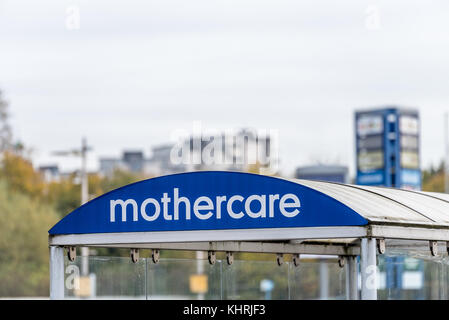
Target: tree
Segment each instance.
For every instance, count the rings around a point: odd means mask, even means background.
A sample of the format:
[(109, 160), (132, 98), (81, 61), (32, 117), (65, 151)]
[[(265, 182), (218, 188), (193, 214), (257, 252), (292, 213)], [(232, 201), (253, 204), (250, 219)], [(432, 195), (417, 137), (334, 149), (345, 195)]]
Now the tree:
[(8, 121), (9, 119), (8, 107), (8, 103), (3, 99), (2, 95), (2, 91), (0, 89), (0, 152), (7, 150), (11, 147), (12, 142), (12, 133), (11, 128)]
[(108, 192), (115, 189), (126, 185), (132, 183), (137, 182), (143, 179), (143, 177), (128, 171), (117, 169), (116, 169), (111, 176), (108, 176), (103, 179), (101, 183), (101, 188), (104, 193)]
[(445, 192), (444, 171), (444, 161), (442, 161), (436, 169), (432, 166), (428, 169), (422, 171), (422, 190), (432, 192)]
[(52, 207), (33, 200), (27, 195), (11, 191), (5, 181), (0, 181), (0, 292), (0, 296), (48, 296), (49, 290), (49, 274), (48, 263), (49, 259), (48, 242), (48, 231), (58, 220), (57, 215)]
[(54, 206), (60, 217), (61, 218), (68, 214), (74, 210), (81, 205), (81, 189), (80, 185), (74, 182), (75, 176), (73, 173), (70, 177), (64, 178), (57, 182), (52, 182), (48, 184), (46, 194), (46, 201)]
[(4, 151), (3, 156), (2, 163), (0, 171), (0, 175), (7, 183), (11, 191), (22, 193), (27, 195), (35, 199), (43, 195), (44, 187), (44, 181), (40, 173), (35, 171), (30, 161), (10, 151)]

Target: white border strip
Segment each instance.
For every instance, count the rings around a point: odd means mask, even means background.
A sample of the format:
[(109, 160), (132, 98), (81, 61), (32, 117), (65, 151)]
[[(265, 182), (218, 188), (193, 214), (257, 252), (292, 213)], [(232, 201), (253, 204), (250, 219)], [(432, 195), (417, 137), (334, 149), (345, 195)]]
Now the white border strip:
[(93, 246), (97, 245), (124, 244), (166, 243), (207, 241), (264, 241), (287, 240), (339, 238), (358, 238), (367, 236), (367, 227), (363, 226), (352, 226), (350, 227), (315, 227), (293, 228), (275, 228), (253, 229), (200, 230), (196, 231), (169, 231), (147, 232), (104, 233), (82, 234), (54, 235), (49, 237), (49, 246), (72, 246), (89, 245)]
[(414, 240), (430, 240), (445, 241), (449, 241), (449, 229), (420, 228), (416, 227), (389, 226), (379, 225), (370, 225), (371, 231), (371, 236), (375, 238), (397, 239)]

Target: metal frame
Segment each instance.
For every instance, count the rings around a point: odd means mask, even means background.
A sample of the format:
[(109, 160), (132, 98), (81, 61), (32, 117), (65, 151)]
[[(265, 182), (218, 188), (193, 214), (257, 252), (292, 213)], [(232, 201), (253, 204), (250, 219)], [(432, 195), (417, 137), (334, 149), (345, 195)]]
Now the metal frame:
[[(346, 297), (350, 300), (358, 299), (358, 266), (356, 257), (360, 255), (361, 291), (360, 298), (366, 300), (377, 299), (377, 239), (385, 240), (389, 248), (400, 248), (429, 249), (429, 241), (449, 241), (449, 228), (438, 228), (400, 225), (395, 226), (371, 224), (367, 226), (343, 227), (278, 228), (262, 229), (211, 230), (164, 232), (143, 232), (57, 235), (49, 237), (50, 253), (50, 299), (64, 299), (64, 265), (65, 247), (83, 246), (98, 247), (108, 247), (162, 250), (182, 250), (212, 252), (246, 252), (299, 255), (304, 254), (329, 255), (344, 257), (346, 272)], [(411, 245), (410, 242), (402, 244), (403, 240), (415, 240)]]
[(345, 265), (346, 267), (346, 299), (349, 300), (358, 300), (358, 270), (357, 257), (355, 256), (347, 256), (345, 257), (346, 261)]
[(235, 252), (269, 253), (298, 254), (328, 255), (345, 256), (360, 255), (360, 249), (358, 245), (334, 244), (301, 243), (260, 242), (226, 241), (222, 242), (189, 242), (167, 243), (115, 244), (105, 245), (101, 247), (125, 248), (136, 247), (143, 249), (176, 250), (197, 251)]
[(302, 240), (323, 240), (330, 243), (328, 239), (339, 239), (372, 237), (382, 239), (389, 239), (449, 241), (449, 228), (440, 228), (425, 226), (421, 227), (401, 225), (396, 226), (371, 224), (367, 226), (335, 227), (278, 228), (244, 229), (209, 230), (180, 231), (137, 232), (115, 233), (71, 234), (49, 236), (49, 246), (95, 246), (102, 247), (106, 246), (127, 247), (131, 244), (136, 245), (144, 245), (152, 243), (172, 243), (242, 241), (279, 241)]
[(64, 254), (65, 248), (56, 246), (51, 246), (50, 249), (50, 299), (64, 299)]
[(369, 236), (378, 238), (393, 239), (416, 240), (428, 240), (445, 241), (449, 241), (449, 228), (425, 226), (421, 227), (415, 226), (400, 225), (396, 226), (386, 225), (381, 225), (371, 224), (368, 231)]
[(367, 229), (364, 225), (354, 227), (315, 227), (293, 228), (275, 228), (241, 229), (209, 230), (181, 231), (134, 232), (114, 233), (71, 234), (65, 235), (54, 235), (49, 237), (49, 245), (68, 246), (105, 246), (113, 244), (118, 245), (134, 244), (163, 243), (190, 242), (202, 242), (206, 241), (210, 242), (223, 241), (273, 241), (280, 240), (288, 241), (294, 239), (302, 240), (311, 239), (350, 238), (359, 238), (367, 236)]
[(360, 267), (361, 275), (361, 300), (377, 300), (377, 244), (375, 238), (362, 238), (361, 241)]

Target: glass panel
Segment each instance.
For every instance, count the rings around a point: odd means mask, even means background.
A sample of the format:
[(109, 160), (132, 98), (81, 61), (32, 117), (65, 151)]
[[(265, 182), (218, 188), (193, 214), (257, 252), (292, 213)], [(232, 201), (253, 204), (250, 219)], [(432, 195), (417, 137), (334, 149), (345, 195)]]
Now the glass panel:
[[(78, 256), (73, 263), (65, 257), (65, 296), (69, 299), (225, 299), (233, 300), (248, 299), (346, 299), (346, 269), (339, 267), (336, 258), (310, 257), (302, 257), (298, 267), (291, 262), (284, 262), (282, 266), (278, 266), (275, 260), (268, 261), (234, 260), (233, 265), (228, 265), (225, 260), (218, 260), (211, 266), (207, 260), (185, 259), (162, 259), (155, 265), (151, 259), (142, 258), (134, 264), (129, 257), (111, 257), (89, 256), (88, 261), (88, 276), (82, 276), (82, 257)], [(425, 300), (448, 299), (449, 273), (449, 257), (445, 254), (434, 257), (430, 255), (429, 250), (406, 250), (402, 248), (392, 248), (382, 255), (378, 255), (378, 299), (411, 300)], [(358, 277), (360, 289), (360, 273)]]
[(432, 257), (428, 251), (424, 252), (389, 251), (386, 254), (378, 256), (379, 276), (379, 284), (378, 299), (403, 300), (435, 300), (448, 298), (447, 291), (448, 281), (447, 277), (448, 269), (448, 259), (441, 256)]
[(325, 259), (311, 260), (301, 259), (299, 266), (295, 266), (293, 263), (290, 263), (289, 277), (290, 293), (290, 299), (296, 300), (315, 299), (346, 299), (345, 283), (346, 279), (345, 268), (339, 267), (338, 262), (334, 259)]
[(289, 299), (288, 276), (289, 263), (287, 262), (280, 266), (277, 265), (276, 261), (259, 261), (235, 260), (233, 264), (228, 266), (226, 262), (223, 263), (223, 299), (236, 300), (247, 299), (254, 300), (265, 299), (263, 300), (278, 299)]
[(147, 259), (148, 281), (147, 280), (148, 295), (148, 299), (216, 299), (221, 299), (221, 287), (222, 261), (218, 260), (211, 266), (207, 260), (179, 259), (162, 259), (155, 265), (151, 259)]
[(146, 299), (146, 290), (145, 286), (146, 280), (146, 266), (145, 259), (140, 259), (137, 263), (133, 263), (130, 258), (116, 257), (104, 257), (90, 256), (88, 259), (88, 269), (89, 271), (87, 276), (82, 276), (82, 257), (77, 256), (74, 262), (70, 262), (66, 256), (65, 263), (65, 297), (69, 299)]

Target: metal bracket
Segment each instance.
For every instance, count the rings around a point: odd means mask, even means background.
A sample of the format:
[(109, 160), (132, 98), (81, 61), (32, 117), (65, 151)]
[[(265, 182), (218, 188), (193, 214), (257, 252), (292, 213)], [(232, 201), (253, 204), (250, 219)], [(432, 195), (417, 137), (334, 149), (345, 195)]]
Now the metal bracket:
[(157, 264), (159, 262), (160, 256), (160, 250), (156, 249), (152, 249), (152, 253), (151, 255), (153, 263)]
[(70, 246), (66, 249), (68, 250), (67, 252), (67, 256), (69, 260), (69, 261), (73, 262), (75, 260), (76, 256), (76, 247), (72, 246)]
[(293, 254), (292, 256), (292, 260), (295, 267), (298, 267), (300, 263), (300, 254)]
[(338, 259), (338, 264), (340, 268), (343, 268), (345, 265), (345, 257), (341, 256), (339, 256)]
[(386, 250), (386, 248), (385, 239), (378, 239), (377, 242), (377, 249), (379, 254), (384, 254)]
[(226, 255), (227, 264), (230, 265), (233, 263), (234, 259), (233, 252), (228, 251), (227, 250)]
[(438, 250), (437, 241), (429, 241), (429, 243), (431, 254), (432, 256), (436, 256), (438, 254)]
[(137, 263), (139, 259), (139, 249), (131, 249), (130, 252), (131, 259), (133, 263)]
[(283, 254), (282, 253), (278, 253), (277, 256), (276, 260), (279, 267), (280, 266), (283, 264), (284, 260)]
[(214, 265), (216, 261), (216, 255), (215, 251), (208, 251), (208, 260), (211, 265)]

